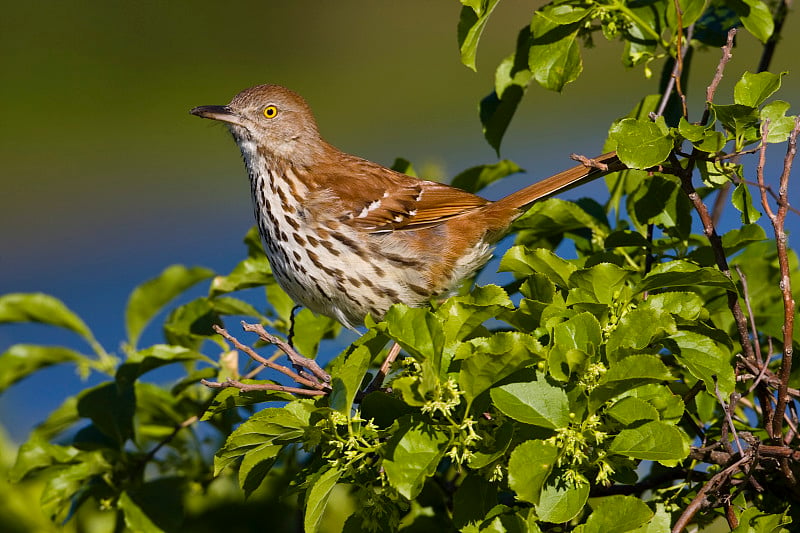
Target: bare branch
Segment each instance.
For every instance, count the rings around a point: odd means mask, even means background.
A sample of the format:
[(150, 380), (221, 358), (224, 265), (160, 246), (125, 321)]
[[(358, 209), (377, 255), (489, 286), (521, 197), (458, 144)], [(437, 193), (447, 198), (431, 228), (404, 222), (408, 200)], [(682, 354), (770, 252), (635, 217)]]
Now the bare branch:
[(324, 390), (326, 386), (302, 376), (282, 365), (277, 364), (261, 356), (250, 347), (243, 344), (223, 328), (214, 324), (213, 329), (219, 334), (234, 345), (238, 349), (244, 352), (252, 359), (256, 361), (265, 367), (275, 370), (282, 373), (298, 383), (318, 390)]
[[(788, 392), (788, 384), (791, 372), (793, 353), (793, 333), (794, 329), (795, 303), (792, 293), (790, 269), (785, 222), (787, 211), (788, 182), (797, 148), (797, 138), (800, 131), (800, 117), (797, 117), (788, 142), (788, 146), (779, 183), (779, 199), (781, 204), (776, 215), (770, 215), (775, 235), (781, 277), (780, 286), (784, 307), (783, 342), (783, 357), (782, 357), (776, 409), (772, 421), (772, 432), (774, 438), (779, 438), (782, 434), (784, 415), (789, 397)], [(763, 166), (758, 175), (759, 184), (763, 184)], [(760, 164), (766, 149), (761, 150)], [(762, 202), (766, 202), (766, 195), (762, 192)], [(761, 138), (766, 140), (766, 135)]]
[(209, 388), (222, 389), (231, 387), (239, 389), (243, 392), (267, 390), (285, 392), (293, 394), (309, 396), (320, 396), (328, 394), (328, 391), (320, 390), (305, 389), (294, 387), (290, 387), (272, 383), (248, 384), (235, 380), (229, 378), (226, 382), (214, 382), (203, 379), (201, 383)]
[(267, 332), (261, 324), (249, 324), (242, 321), (242, 327), (245, 331), (257, 333), (261, 339), (268, 343), (273, 344), (286, 354), (295, 368), (302, 373), (301, 369), (307, 370), (317, 378), (325, 383), (329, 383), (331, 379), (330, 375), (326, 372), (314, 360), (302, 356), (295, 351), (289, 344), (278, 337)]
[(700, 124), (706, 124), (710, 115), (710, 105), (713, 101), (714, 96), (723, 76), (725, 67), (731, 58), (735, 35), (737, 31), (736, 28), (731, 28), (728, 33), (726, 45), (722, 49), (722, 56), (719, 62), (714, 76), (711, 83), (708, 87), (706, 93), (706, 107)]
[(692, 501), (687, 507), (676, 522), (672, 529), (672, 533), (678, 533), (684, 530), (691, 521), (694, 516), (706, 502), (709, 495), (715, 492), (723, 486), (729, 479), (734, 474), (740, 471), (741, 467), (744, 463), (752, 460), (749, 453), (726, 468), (722, 470), (715, 475), (707, 482), (703, 486)]

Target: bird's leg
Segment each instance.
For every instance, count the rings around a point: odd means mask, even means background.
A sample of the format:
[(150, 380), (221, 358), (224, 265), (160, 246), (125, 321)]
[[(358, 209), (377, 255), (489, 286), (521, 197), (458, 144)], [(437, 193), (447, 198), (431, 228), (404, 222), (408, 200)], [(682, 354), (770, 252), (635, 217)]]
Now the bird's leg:
[(287, 342), (289, 346), (293, 348), (293, 342), (295, 323), (295, 313), (303, 307), (299, 305), (295, 305), (290, 312), (290, 319), (288, 332), (287, 337)]

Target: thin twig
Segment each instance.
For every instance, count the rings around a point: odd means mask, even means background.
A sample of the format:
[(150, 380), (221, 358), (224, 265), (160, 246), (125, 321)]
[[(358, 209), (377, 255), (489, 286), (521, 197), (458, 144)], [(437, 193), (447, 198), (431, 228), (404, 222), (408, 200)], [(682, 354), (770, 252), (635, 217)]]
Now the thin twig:
[[(721, 238), (717, 232), (707, 207), (702, 200), (692, 184), (691, 178), (693, 169), (691, 167), (680, 173), (681, 185), (684, 192), (692, 203), (700, 218), (705, 236), (708, 240), (714, 255), (716, 264), (719, 269), (728, 279), (732, 279), (731, 273)], [(739, 336), (741, 345), (746, 357), (755, 360), (754, 350), (749, 338), (749, 334), (746, 319), (740, 305), (737, 291), (727, 290), (728, 305), (733, 315)], [(673, 153), (673, 163), (677, 169), (680, 165)]]
[(382, 384), (384, 379), (388, 374), (401, 349), (400, 345), (395, 342), (390, 349), (383, 363), (373, 379), (364, 392), (365, 395), (371, 392), (378, 390)]
[(752, 335), (756, 357), (758, 364), (762, 364), (763, 360), (759, 342), (757, 329), (751, 303), (748, 286), (747, 279), (739, 265), (735, 265), (734, 267), (738, 273), (742, 287), (742, 294), (748, 314)]
[[(219, 334), (234, 345), (236, 348), (245, 353), (252, 359), (264, 366), (282, 373), (298, 383), (318, 390), (323, 390), (327, 386), (311, 380), (298, 374), (286, 367), (275, 363), (261, 356), (250, 347), (243, 344), (223, 328), (214, 324), (213, 329)], [(280, 345), (279, 348), (284, 349)]]
[(579, 154), (573, 153), (569, 156), (573, 160), (579, 162), (585, 166), (591, 168), (596, 168), (606, 173), (609, 169), (608, 164), (602, 162), (595, 159), (589, 158)]
[(260, 338), (266, 342), (276, 346), (288, 356), (293, 366), (297, 369), (303, 369), (307, 370), (317, 378), (325, 383), (329, 383), (331, 379), (330, 375), (326, 372), (314, 360), (302, 356), (295, 351), (289, 344), (278, 337), (267, 332), (261, 324), (249, 324), (242, 321), (242, 326), (243, 330), (256, 333)]
[(706, 124), (710, 116), (711, 107), (710, 106), (713, 101), (714, 96), (723, 76), (725, 67), (732, 57), (732, 50), (735, 36), (737, 29), (732, 27), (728, 32), (726, 45), (722, 47), (722, 56), (719, 62), (714, 76), (711, 83), (707, 88), (706, 95), (706, 106), (700, 124)]
[[(729, 428), (731, 432), (738, 451), (742, 457), (744, 453), (735, 428), (731, 413), (734, 408), (734, 404), (732, 399), (730, 406), (726, 404), (720, 392), (716, 378), (714, 381), (715, 390), (715, 394), (719, 402), (723, 409)], [(722, 425), (721, 432), (721, 436), (723, 444), (728, 452), (732, 454), (732, 449), (728, 440), (727, 435), (728, 431), (725, 425)]]
[(706, 501), (707, 495), (717, 490), (735, 473), (740, 470), (740, 465), (751, 460), (751, 456), (747, 454), (726, 468), (719, 472), (703, 485), (693, 500), (687, 507), (676, 522), (672, 529), (672, 533), (678, 533), (684, 530), (691, 521), (694, 516)]
[(788, 383), (791, 371), (793, 354), (793, 338), (795, 307), (795, 302), (792, 296), (790, 270), (785, 222), (787, 212), (788, 182), (797, 148), (797, 137), (800, 132), (800, 117), (797, 117), (788, 141), (788, 145), (779, 182), (779, 206), (776, 214), (768, 203), (764, 185), (764, 171), (769, 124), (769, 120), (764, 120), (762, 127), (762, 141), (757, 170), (757, 177), (761, 193), (762, 206), (770, 219), (775, 236), (781, 277), (780, 286), (784, 306), (783, 349), (776, 407), (771, 420), (772, 437), (777, 440), (782, 436), (784, 416), (788, 399)]
[(328, 390), (305, 389), (280, 385), (271, 383), (249, 384), (243, 383), (239, 381), (229, 378), (224, 382), (213, 382), (203, 379), (201, 383), (210, 388), (221, 389), (233, 387), (243, 392), (269, 390), (274, 391), (287, 392), (293, 394), (311, 396), (320, 396), (328, 394)]

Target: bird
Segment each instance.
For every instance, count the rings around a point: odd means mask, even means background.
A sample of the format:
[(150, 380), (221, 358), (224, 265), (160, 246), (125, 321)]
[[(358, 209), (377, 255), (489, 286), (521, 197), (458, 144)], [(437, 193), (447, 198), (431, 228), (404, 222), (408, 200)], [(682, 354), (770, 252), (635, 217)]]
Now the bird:
[(263, 84), (240, 91), (227, 105), (204, 105), (189, 110), (192, 115), (225, 123), (241, 152), (249, 177), (254, 215), (275, 280), (294, 301), (316, 313), (332, 317), (352, 330), (362, 325), (367, 314), (380, 321), (394, 303), (417, 307), (453, 291), (487, 262), (496, 243), (509, 232), (512, 222), (522, 215), (532, 203), (624, 167), (613, 151), (595, 158), (592, 166), (578, 165), (494, 201), (439, 182), (418, 179), (337, 149), (322, 137), (310, 106), (300, 95), (280, 85)]

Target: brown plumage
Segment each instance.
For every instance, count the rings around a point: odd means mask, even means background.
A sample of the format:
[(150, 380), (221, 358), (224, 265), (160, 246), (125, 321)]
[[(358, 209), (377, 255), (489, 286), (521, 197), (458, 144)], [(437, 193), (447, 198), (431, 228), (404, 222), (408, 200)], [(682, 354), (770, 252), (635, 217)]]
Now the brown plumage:
[(277, 85), (262, 85), (241, 91), (227, 106), (203, 106), (192, 109), (191, 114), (225, 122), (241, 150), (249, 174), (255, 215), (274, 274), (281, 287), (297, 302), (316, 312), (334, 317), (350, 328), (361, 323), (368, 312), (379, 320), (394, 302), (420, 306), (434, 296), (450, 291), (487, 261), (493, 244), (508, 232), (509, 226), (533, 202), (623, 167), (613, 152), (597, 158), (597, 163), (608, 166), (607, 170), (580, 165), (529, 186), (495, 202), (444, 184), (417, 179), (343, 152), (322, 140), (310, 108), (300, 96)]

